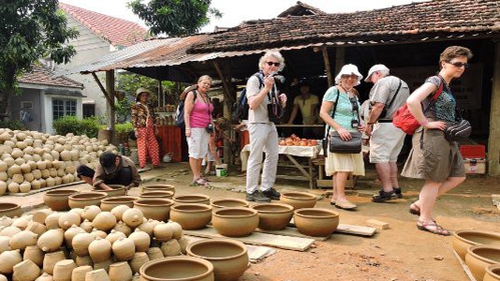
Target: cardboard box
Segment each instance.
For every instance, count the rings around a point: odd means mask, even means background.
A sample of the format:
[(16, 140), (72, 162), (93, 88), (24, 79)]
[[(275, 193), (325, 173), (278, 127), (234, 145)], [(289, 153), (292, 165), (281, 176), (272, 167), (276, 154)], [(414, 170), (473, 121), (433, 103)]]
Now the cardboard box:
[(465, 169), (467, 174), (485, 174), (486, 172), (486, 159), (482, 158), (464, 158)]

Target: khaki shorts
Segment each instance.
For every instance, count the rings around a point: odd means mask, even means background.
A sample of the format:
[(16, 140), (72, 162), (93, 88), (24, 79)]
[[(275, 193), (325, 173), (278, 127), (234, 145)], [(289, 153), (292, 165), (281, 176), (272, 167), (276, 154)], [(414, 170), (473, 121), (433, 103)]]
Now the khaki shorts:
[(191, 137), (186, 137), (188, 145), (188, 149), (189, 157), (195, 159), (202, 159), (206, 156), (208, 151), (209, 137), (209, 133), (206, 132), (205, 128), (191, 128)]
[(370, 163), (383, 163), (396, 162), (399, 154), (403, 146), (405, 137), (406, 134), (403, 131), (396, 127), (391, 123), (376, 123), (374, 126), (372, 135), (370, 141)]
[(421, 136), (423, 131), (420, 127), (413, 136), (412, 141), (413, 147), (402, 171), (402, 176), (421, 179), (430, 180), (436, 182), (443, 182), (450, 177), (465, 177), (465, 171), (464, 162), (456, 142), (450, 142), (445, 139), (443, 131), (437, 130), (425, 130), (421, 149)]
[(364, 164), (362, 152), (355, 154), (346, 154), (332, 153), (328, 150), (328, 155), (325, 159), (325, 172), (327, 176), (331, 176), (337, 172), (352, 172), (353, 175), (364, 176), (365, 174)]

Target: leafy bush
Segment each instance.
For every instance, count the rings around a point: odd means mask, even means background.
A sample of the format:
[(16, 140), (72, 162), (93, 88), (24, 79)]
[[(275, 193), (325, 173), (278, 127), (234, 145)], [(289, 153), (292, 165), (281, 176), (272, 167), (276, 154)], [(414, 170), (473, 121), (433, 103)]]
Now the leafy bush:
[(115, 130), (117, 133), (124, 132), (129, 132), (133, 130), (133, 127), (131, 122), (126, 122), (128, 123), (115, 124)]
[(8, 128), (12, 130), (27, 130), (27, 129), (21, 121), (17, 120), (7, 119), (5, 119), (0, 121), (0, 128)]
[(100, 122), (98, 118), (94, 117), (85, 118), (81, 120), (74, 116), (65, 116), (55, 120), (53, 126), (57, 134), (61, 135), (65, 135), (69, 133), (73, 133), (75, 135), (86, 135), (91, 138), (98, 137), (98, 132), (100, 128)]

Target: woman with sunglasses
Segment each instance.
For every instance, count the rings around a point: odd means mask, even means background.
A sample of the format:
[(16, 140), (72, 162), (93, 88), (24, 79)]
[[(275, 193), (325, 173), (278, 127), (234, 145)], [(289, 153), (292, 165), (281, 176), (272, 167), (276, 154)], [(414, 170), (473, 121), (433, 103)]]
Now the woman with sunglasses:
[[(358, 70), (357, 66), (352, 64), (348, 64), (343, 66), (341, 70), (335, 79), (336, 85), (328, 89), (324, 95), (320, 110), (320, 116), (326, 124), (326, 133), (333, 131), (337, 131), (343, 140), (347, 140), (351, 139), (351, 132), (363, 131), (364, 127), (360, 118), (360, 105), (357, 96), (357, 92), (353, 87), (359, 85), (363, 77)], [(326, 154), (325, 165), (325, 171), (327, 175), (332, 176), (333, 186), (333, 195), (330, 204), (342, 209), (349, 210), (357, 208), (356, 205), (348, 201), (345, 194), (345, 187), (349, 174), (360, 176), (364, 176), (365, 172), (362, 152), (354, 154), (347, 154), (331, 153), (329, 150)]]
[[(465, 171), (463, 159), (456, 142), (446, 140), (444, 134), (446, 127), (452, 125), (456, 122), (456, 100), (449, 87), (450, 82), (454, 79), (460, 77), (468, 66), (467, 62), (472, 56), (471, 51), (467, 48), (459, 46), (452, 46), (447, 48), (441, 53), (439, 61), (440, 70), (438, 74), (427, 79), (423, 85), (413, 92), (407, 100), (407, 104), (410, 111), (419, 122), (421, 126), (416, 131), (412, 139), (413, 146), (402, 172), (402, 176), (426, 180), (416, 201), (410, 205), (410, 213), (420, 216), (417, 222), (418, 229), (440, 235), (449, 236), (450, 232), (439, 225), (432, 217), (432, 213), (437, 197), (456, 187), (465, 180)], [(442, 84), (442, 91), (436, 101), (431, 103), (430, 98), (439, 89)], [(428, 110), (422, 111), (422, 103), (424, 107), (430, 106)]]

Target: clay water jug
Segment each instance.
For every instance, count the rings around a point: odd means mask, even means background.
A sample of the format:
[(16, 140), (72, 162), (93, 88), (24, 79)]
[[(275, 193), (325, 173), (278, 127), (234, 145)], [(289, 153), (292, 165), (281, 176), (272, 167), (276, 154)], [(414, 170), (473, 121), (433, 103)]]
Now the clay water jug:
[(183, 233), (183, 229), (181, 225), (179, 223), (171, 221), (168, 222), (173, 232), (172, 234), (173, 238), (177, 239), (181, 238)]
[(94, 219), (101, 211), (100, 207), (93, 205), (88, 205), (90, 206), (85, 206), (81, 214), (82, 219), (88, 219), (91, 223)]
[(47, 227), (44, 224), (33, 221), (30, 221), (25, 229), (32, 232), (38, 235), (39, 236), (43, 234), (43, 233), (47, 231)]
[(132, 280), (133, 273), (131, 268), (127, 262), (117, 262), (119, 263), (114, 263), (109, 266), (109, 277), (111, 281), (128, 281)]
[(45, 252), (52, 252), (57, 250), (62, 246), (64, 239), (64, 231), (61, 229), (51, 229), (46, 232), (40, 236), (37, 242), (37, 246)]
[(13, 220), (12, 225), (13, 226), (17, 227), (22, 230), (25, 230), (29, 222), (29, 220), (27, 216), (21, 216), (23, 217), (16, 218)]
[(25, 250), (23, 254), (23, 260), (30, 260), (40, 267), (43, 266), (44, 253), (43, 252), (38, 246), (33, 245), (25, 248)]
[(45, 222), (47, 229), (55, 229), (59, 228), (59, 217), (60, 217), (62, 213), (57, 212), (53, 212), (46, 217)]
[(13, 280), (20, 281), (32, 281), (36, 279), (40, 274), (40, 268), (33, 262), (29, 260), (28, 260), (20, 262), (13, 267)]
[(135, 251), (138, 252), (146, 252), (150, 246), (151, 240), (150, 236), (145, 232), (138, 229), (137, 229), (127, 237), (133, 240), (135, 245)]
[(111, 209), (111, 213), (115, 216), (118, 221), (122, 220), (122, 216), (125, 211), (129, 209), (130, 209), (130, 207), (126, 205), (120, 205)]
[[(150, 219), (147, 220), (135, 228), (145, 232), (150, 236), (152, 237), (153, 236), (153, 232), (154, 226), (158, 223), (154, 223), (154, 220)], [(155, 221), (159, 223), (161, 222), (157, 221)]]
[(55, 252), (47, 253), (44, 258), (43, 265), (43, 270), (48, 273), (52, 275), (55, 264), (60, 261), (66, 259), (65, 255), (63, 251), (59, 251)]
[(92, 226), (95, 228), (108, 232), (116, 225), (117, 221), (115, 216), (110, 212), (101, 212), (96, 215), (96, 216), (92, 222)]
[(95, 238), (95, 236), (89, 233), (84, 232), (86, 233), (79, 233), (74, 236), (72, 242), (72, 246), (75, 253), (80, 256), (85, 256), (89, 255), (88, 248), (90, 244)]
[(173, 234), (173, 230), (172, 226), (166, 223), (160, 223), (154, 227), (153, 234), (157, 241), (162, 242), (168, 241), (168, 240), (172, 239)]
[(49, 215), (54, 212), (53, 211), (49, 209), (45, 209), (33, 213), (32, 221), (37, 222), (43, 224), (45, 224), (45, 221), (48, 215)]
[(64, 232), (64, 238), (66, 246), (66, 247), (71, 248), (72, 248), (72, 241), (75, 235), (79, 233), (85, 233), (85, 230), (82, 228), (76, 225), (73, 225), (73, 226)]
[(114, 254), (117, 261), (126, 261), (132, 259), (133, 256), (135, 252), (135, 245), (133, 240), (129, 238), (121, 238), (113, 243), (112, 248)]
[(114, 230), (110, 230), (112, 231), (107, 235), (106, 240), (108, 240), (111, 244), (112, 245), (113, 243), (121, 238), (126, 238), (126, 235), (122, 232)]
[(73, 224), (79, 225), (81, 222), (81, 217), (75, 212), (70, 212), (72, 211), (66, 213), (62, 213), (59, 217), (58, 221), (59, 227), (65, 230), (69, 229)]
[(181, 250), (180, 245), (176, 239), (172, 239), (168, 241), (163, 243), (162, 243), (161, 247), (160, 247), (164, 256), (166, 257), (175, 256), (181, 255)]
[(13, 250), (9, 251), (6, 251), (0, 254), (0, 273), (5, 274), (11, 274), (13, 271), (13, 267), (17, 264), (21, 262), (22, 262), (22, 257), (20, 253), (20, 250)]
[(103, 239), (105, 239), (107, 235), (108, 234), (104, 231), (100, 230), (96, 228), (94, 228), (90, 234), (94, 236), (95, 238), (99, 237)]
[(136, 252), (133, 257), (130, 261), (130, 266), (134, 274), (138, 272), (139, 272), (140, 267), (144, 264), (149, 261), (149, 258), (147, 254), (143, 252)]
[(144, 216), (142, 212), (142, 211), (139, 210), (134, 208), (130, 208), (123, 213), (122, 217), (122, 221), (130, 227), (134, 228), (138, 226), (143, 223)]
[(14, 250), (19, 249), (24, 250), (27, 246), (36, 245), (37, 241), (37, 237), (38, 235), (30, 231), (26, 230), (25, 230), (18, 233), (17, 233), (11, 237), (10, 244), (11, 249)]
[(85, 281), (111, 281), (108, 275), (104, 269), (97, 269), (99, 270), (94, 270), (86, 273), (85, 277)]
[(113, 230), (118, 231), (123, 233), (127, 236), (129, 236), (132, 232), (132, 228), (123, 222), (121, 221), (114, 226)]
[(80, 266), (76, 268), (72, 271), (71, 280), (72, 281), (85, 281), (85, 277), (86, 273), (92, 271), (93, 269), (91, 266), (87, 265), (85, 266)]
[(90, 221), (86, 220), (85, 220), (80, 224), (80, 228), (81, 228), (87, 232), (88, 233), (90, 233), (93, 229), (92, 223)]
[(111, 243), (107, 240), (99, 237), (90, 243), (88, 250), (89, 250), (89, 252), (90, 256), (95, 263), (103, 262), (111, 258)]
[(10, 246), (10, 240), (11, 238), (7, 236), (0, 236), (0, 253), (3, 253), (1, 252), (12, 250)]
[(53, 277), (54, 281), (71, 281), (71, 279), (72, 271), (77, 267), (74, 261), (70, 259), (65, 259), (67, 260), (63, 260), (56, 263), (53, 270)]
[(38, 277), (38, 278), (34, 280), (37, 281), (53, 281), (53, 279), (52, 275), (49, 274), (45, 272), (43, 274)]
[(147, 253), (149, 260), (153, 260), (163, 258), (164, 256), (160, 248), (158, 247), (150, 247), (147, 252)]
[(18, 233), (22, 231), (22, 230), (17, 227), (13, 226), (6, 226), (8, 227), (4, 227), (0, 232), (0, 236), (4, 236), (11, 237)]

